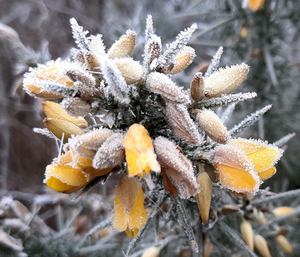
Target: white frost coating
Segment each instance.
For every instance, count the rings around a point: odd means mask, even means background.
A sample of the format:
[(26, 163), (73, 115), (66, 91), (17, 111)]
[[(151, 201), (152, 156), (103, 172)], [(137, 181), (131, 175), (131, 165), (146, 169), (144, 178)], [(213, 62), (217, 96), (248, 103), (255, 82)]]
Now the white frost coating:
[(172, 42), (172, 43), (168, 45), (166, 51), (159, 57), (158, 62), (158, 66), (162, 68), (169, 64), (170, 61), (174, 61), (173, 60), (177, 53), (179, 53), (182, 49), (188, 42), (191, 38), (193, 33), (197, 28), (197, 26), (198, 25), (194, 24), (192, 26), (180, 32), (176, 38), (176, 40)]
[(198, 185), (196, 181), (196, 178), (193, 171), (193, 167), (191, 161), (184, 156), (179, 150), (174, 143), (166, 138), (160, 136), (160, 137), (156, 138), (153, 143), (158, 162), (163, 166), (167, 168), (167, 174), (169, 175), (180, 192), (180, 196), (183, 198), (187, 198), (191, 196), (196, 194), (198, 189)]
[(220, 117), (220, 118), (224, 125), (225, 125), (228, 120), (229, 122), (229, 120), (231, 117), (236, 105), (236, 103), (232, 103), (234, 104), (231, 104), (228, 106), (227, 107), (222, 113)]
[(205, 74), (205, 77), (207, 77), (211, 75), (213, 73), (218, 69), (220, 63), (220, 59), (222, 55), (223, 51), (223, 47), (221, 46), (220, 46), (216, 53), (211, 61), (211, 63), (208, 68)]
[(163, 110), (174, 132), (177, 136), (185, 141), (190, 144), (197, 145), (201, 143), (202, 142), (202, 138), (198, 130), (198, 129), (193, 121), (190, 117), (189, 113), (185, 105), (181, 104), (176, 104), (169, 102), (167, 102), (165, 108), (163, 108)]
[(64, 98), (60, 104), (61, 108), (65, 110), (68, 114), (75, 117), (82, 116), (84, 116), (83, 117), (89, 113), (92, 109), (91, 105), (87, 102), (78, 97), (73, 97), (75, 98)]
[(120, 133), (114, 133), (114, 134), (107, 138), (106, 140), (98, 150), (95, 155), (93, 161), (93, 167), (97, 169), (104, 169), (117, 166), (118, 165), (123, 162), (125, 155), (124, 147), (122, 143), (124, 139), (124, 135)]
[(159, 58), (162, 49), (161, 38), (154, 34), (150, 37), (149, 38), (147, 42), (146, 40), (144, 51), (144, 59), (143, 64), (144, 74), (146, 74), (150, 71), (148, 70), (150, 67), (150, 70), (155, 70), (157, 66), (157, 61), (154, 62), (155, 59), (156, 61), (158, 57)]
[(115, 100), (123, 104), (129, 104), (130, 100), (129, 95), (129, 88), (125, 80), (117, 66), (114, 62), (114, 61), (108, 58), (107, 56), (103, 55), (100, 60), (101, 64), (101, 68), (103, 75), (104, 78), (108, 85), (108, 86), (104, 88), (111, 94), (114, 96)]
[(153, 22), (152, 16), (150, 15), (148, 15), (146, 21), (145, 37), (146, 41), (145, 39), (146, 43), (154, 33)]
[(48, 137), (54, 139), (58, 139), (52, 134), (54, 133), (51, 133), (47, 128), (41, 129), (43, 128), (33, 128), (33, 130), (34, 132)]
[(79, 81), (90, 87), (96, 86), (95, 85), (95, 79), (90, 73), (86, 71), (80, 66), (75, 66), (71, 68), (67, 67), (64, 68), (64, 75), (66, 75), (73, 81)]
[(90, 51), (91, 51), (95, 54), (102, 55), (100, 54), (105, 54), (105, 46), (102, 39), (102, 35), (100, 34), (95, 35), (97, 36), (90, 36), (90, 46), (89, 44)]
[(189, 97), (183, 92), (182, 88), (179, 88), (167, 75), (157, 72), (152, 72), (148, 77), (147, 81), (146, 86), (149, 90), (157, 94), (159, 94), (164, 98), (175, 103), (188, 103), (189, 101)]
[(233, 66), (224, 69), (220, 69), (205, 79), (205, 86), (206, 96), (209, 97), (217, 97), (222, 95), (223, 94), (228, 94), (230, 93), (239, 87), (245, 79), (249, 71), (249, 66), (244, 63)]
[(173, 69), (171, 70), (170, 74), (175, 74), (187, 68), (193, 61), (196, 56), (195, 50), (192, 47), (186, 46), (175, 56), (174, 61), (175, 64)]
[(134, 61), (132, 58), (128, 57), (123, 57), (125, 58), (115, 58), (114, 60), (116, 65), (120, 71), (125, 80), (127, 84), (132, 84), (139, 81), (142, 77), (143, 73), (143, 69), (139, 62), (138, 61)]
[(83, 27), (79, 26), (75, 18), (71, 18), (70, 21), (71, 26), (72, 30), (73, 37), (75, 40), (75, 42), (80, 49), (83, 50), (88, 50), (90, 41), (86, 36), (89, 32), (90, 31), (85, 31), (84, 32)]

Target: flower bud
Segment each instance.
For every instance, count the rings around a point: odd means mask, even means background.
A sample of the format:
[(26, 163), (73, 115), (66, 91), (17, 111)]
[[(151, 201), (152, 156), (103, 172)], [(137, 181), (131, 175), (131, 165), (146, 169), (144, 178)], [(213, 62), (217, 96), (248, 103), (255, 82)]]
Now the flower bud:
[(238, 65), (237, 65), (225, 68), (226, 69), (221, 69), (211, 75), (205, 79), (205, 95), (208, 97), (218, 97), (222, 95), (223, 94), (228, 94), (232, 92), (240, 86), (245, 79), (249, 71), (249, 67), (247, 64), (243, 63)]
[(251, 225), (248, 221), (244, 220), (243, 220), (240, 226), (240, 229), (245, 242), (252, 251), (254, 250), (253, 234), (253, 230)]
[(277, 216), (281, 216), (285, 215), (294, 211), (294, 208), (286, 206), (280, 206), (282, 207), (278, 207), (273, 210), (273, 213)]
[(271, 257), (267, 243), (265, 239), (260, 235), (255, 235), (254, 237), (254, 241), (255, 247), (258, 251), (262, 257)]
[(101, 71), (100, 67), (100, 63), (98, 59), (95, 54), (89, 51), (87, 51), (84, 55), (85, 64), (87, 65), (88, 70), (95, 72), (99, 72)]
[(128, 57), (126, 58), (116, 58), (114, 61), (121, 73), (125, 80), (127, 84), (132, 84), (139, 81), (142, 77), (143, 73), (143, 69), (141, 65), (140, 65), (138, 61), (134, 61), (132, 58)]
[(203, 244), (203, 257), (210, 257), (210, 255), (212, 251), (213, 247), (213, 245), (207, 236), (206, 236), (204, 241)]
[(128, 30), (125, 35), (122, 36), (112, 45), (107, 54), (109, 58), (113, 59), (114, 58), (121, 58), (126, 57), (131, 54), (135, 45), (136, 35), (136, 34), (134, 31)]
[(240, 210), (240, 208), (236, 206), (232, 205), (224, 205), (222, 208), (222, 213), (225, 215), (227, 215), (239, 212)]
[(162, 96), (165, 100), (171, 101), (175, 103), (187, 103), (189, 100), (188, 96), (166, 75), (158, 72), (153, 72), (148, 76), (147, 80), (146, 87), (151, 91)]
[(145, 57), (148, 64), (151, 64), (154, 59), (159, 57), (161, 53), (162, 48), (161, 41), (160, 37), (159, 37), (154, 34), (153, 34), (145, 47), (146, 51), (145, 49), (146, 56)]
[(202, 128), (203, 128), (205, 132), (210, 138), (218, 143), (222, 144), (226, 144), (230, 138), (230, 134), (228, 133), (227, 129), (223, 124), (223, 123), (219, 117), (212, 111), (207, 109), (203, 109), (201, 110), (197, 110), (197, 120)]
[(159, 253), (160, 253), (162, 247), (150, 247), (146, 249), (143, 254), (142, 257), (159, 257)]
[(212, 182), (209, 176), (206, 172), (200, 172), (198, 175), (196, 180), (199, 185), (200, 190), (201, 191), (195, 195), (197, 201), (198, 207), (202, 221), (205, 225), (208, 222), (209, 218), (209, 212), (211, 203), (212, 191)]
[(194, 76), (191, 83), (190, 87), (190, 91), (191, 97), (194, 101), (200, 101), (205, 97), (204, 84), (204, 79), (201, 72), (196, 72)]
[(92, 109), (91, 105), (87, 102), (78, 97), (72, 97), (68, 98), (65, 98), (61, 101), (60, 106), (70, 115), (74, 117), (83, 116), (87, 115)]
[(171, 70), (170, 74), (175, 74), (187, 68), (193, 61), (196, 56), (195, 51), (192, 47), (186, 46), (174, 57), (175, 64), (174, 68)]
[(253, 212), (254, 216), (257, 221), (260, 225), (264, 225), (266, 223), (266, 219), (264, 215), (264, 213), (259, 210), (258, 211), (255, 207), (253, 210)]
[(248, 3), (249, 9), (252, 11), (257, 11), (263, 8), (263, 6), (265, 2), (265, 0), (249, 0)]
[(62, 139), (63, 137), (63, 142), (66, 143), (67, 143), (69, 138), (71, 138), (71, 135), (80, 135), (84, 133), (85, 132), (76, 125), (66, 120), (64, 120), (57, 118), (46, 118), (45, 117), (44, 122), (48, 130), (52, 132), (58, 139)]
[(282, 235), (277, 235), (275, 238), (275, 239), (277, 243), (280, 247), (285, 253), (292, 254), (294, 252), (293, 249), (293, 248), (287, 239)]
[[(77, 115), (78, 119), (69, 115), (68, 114), (64, 109), (62, 109), (60, 104), (50, 101), (46, 101), (42, 103), (43, 109), (45, 113), (48, 118), (55, 118), (63, 120), (65, 120), (72, 123), (80, 128), (86, 128), (88, 124), (86, 120), (82, 117), (78, 117), (80, 115)], [(70, 98), (73, 99), (77, 99), (75, 98)]]

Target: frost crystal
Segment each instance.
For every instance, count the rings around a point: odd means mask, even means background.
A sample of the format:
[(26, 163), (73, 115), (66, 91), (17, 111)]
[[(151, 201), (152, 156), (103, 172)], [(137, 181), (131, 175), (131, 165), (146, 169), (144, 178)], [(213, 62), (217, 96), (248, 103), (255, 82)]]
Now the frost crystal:
[(221, 46), (216, 53), (213, 58), (210, 65), (209, 66), (206, 72), (205, 73), (205, 78), (209, 76), (216, 71), (217, 71), (218, 68), (220, 63), (220, 59), (223, 52), (223, 47)]
[(83, 50), (89, 50), (89, 45), (90, 41), (86, 36), (89, 32), (90, 31), (85, 31), (84, 32), (83, 27), (79, 26), (75, 18), (71, 18), (70, 21), (71, 26), (73, 35), (73, 37), (75, 40), (75, 42), (80, 49)]

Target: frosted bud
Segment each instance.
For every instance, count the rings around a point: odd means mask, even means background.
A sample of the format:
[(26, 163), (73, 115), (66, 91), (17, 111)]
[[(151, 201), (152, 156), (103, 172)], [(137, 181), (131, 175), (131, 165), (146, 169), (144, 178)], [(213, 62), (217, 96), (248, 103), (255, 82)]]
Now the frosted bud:
[(176, 103), (167, 102), (163, 110), (168, 120), (168, 121), (174, 132), (178, 137), (190, 144), (196, 145), (201, 143), (202, 139), (202, 138), (196, 126), (191, 118), (185, 105), (175, 104)]
[(113, 132), (108, 129), (98, 129), (70, 139), (69, 142), (70, 147), (79, 155), (86, 158), (93, 159), (99, 147), (104, 143), (107, 138), (113, 134)]
[(175, 103), (187, 103), (189, 100), (188, 96), (166, 75), (158, 72), (153, 72), (148, 76), (147, 80), (146, 87), (151, 91), (157, 94), (159, 94), (164, 98)]
[(277, 243), (280, 247), (285, 253), (292, 254), (294, 252), (293, 248), (287, 239), (282, 235), (277, 235), (275, 238), (275, 239)]
[(105, 54), (105, 45), (103, 44), (102, 35), (100, 34), (95, 35), (97, 36), (90, 36), (90, 40), (89, 49), (94, 53), (98, 55)]
[(94, 97), (94, 92), (95, 94), (94, 87), (89, 86), (80, 81), (76, 81), (74, 84), (74, 85), (80, 92), (80, 98), (81, 96), (82, 100), (87, 101), (92, 100)]
[(273, 210), (273, 213), (277, 216), (282, 216), (290, 213), (294, 211), (294, 208), (286, 206), (280, 206), (282, 207), (278, 207)]
[(104, 169), (114, 167), (122, 163), (125, 157), (125, 153), (123, 144), (122, 144), (124, 139), (124, 135), (120, 133), (114, 133), (114, 134), (107, 138), (106, 140), (97, 151), (96, 154), (93, 159), (93, 167), (97, 169)]
[(95, 54), (89, 51), (87, 51), (84, 55), (85, 64), (87, 65), (88, 70), (96, 72), (100, 72), (100, 63), (98, 59)]
[(60, 104), (61, 108), (65, 110), (69, 115), (76, 117), (80, 116), (84, 116), (88, 114), (92, 109), (91, 105), (87, 102), (78, 97), (73, 97), (75, 98), (64, 98)]
[(253, 232), (253, 230), (251, 225), (248, 221), (244, 220), (243, 220), (240, 226), (240, 229), (244, 240), (248, 246), (253, 252), (254, 249)]
[(61, 119), (57, 118), (46, 118), (45, 117), (44, 122), (48, 130), (52, 132), (58, 139), (62, 139), (63, 137), (63, 142), (66, 143), (67, 143), (69, 138), (71, 138), (71, 135), (79, 135), (84, 133), (85, 132), (76, 125), (66, 120)]
[(149, 64), (151, 64), (154, 59), (159, 57), (161, 53), (162, 47), (161, 42), (161, 38), (154, 34), (153, 34), (147, 44), (145, 48), (146, 48), (146, 57)]
[(198, 189), (198, 185), (193, 171), (193, 167), (191, 161), (184, 156), (180, 151), (174, 143), (163, 137), (159, 137), (154, 140), (154, 146), (155, 152), (157, 156), (157, 159), (161, 166), (165, 167), (167, 175), (171, 178), (174, 184), (180, 192), (180, 197), (187, 198), (191, 196), (196, 194)]
[(209, 217), (209, 213), (211, 202), (212, 193), (212, 189), (213, 187), (212, 182), (209, 176), (206, 172), (200, 172), (197, 177), (197, 182), (200, 186), (199, 185), (200, 192), (196, 194), (196, 198), (201, 219), (204, 224), (208, 223)]
[(121, 73), (121, 74), (124, 78), (127, 84), (132, 84), (138, 81), (142, 78), (143, 73), (143, 69), (139, 62), (138, 61), (134, 61), (132, 58), (128, 57), (126, 58), (116, 58), (114, 61)]
[(255, 235), (254, 240), (255, 247), (258, 251), (262, 257), (271, 257), (267, 243), (265, 239), (260, 235)]
[(95, 78), (88, 72), (84, 70), (80, 67), (76, 67), (76, 68), (67, 69), (65, 70), (65, 74), (73, 81), (79, 81), (88, 86), (91, 87), (95, 85)]
[(200, 101), (205, 97), (204, 84), (204, 79), (201, 72), (196, 72), (194, 76), (191, 83), (190, 87), (190, 91), (191, 97), (194, 101)]
[(218, 97), (222, 95), (223, 94), (228, 94), (232, 92), (240, 86), (245, 79), (249, 71), (249, 66), (244, 63), (233, 66), (224, 69), (220, 69), (205, 79), (205, 95), (208, 97)]
[(107, 54), (109, 58), (121, 58), (130, 55), (133, 50), (134, 46), (135, 46), (136, 34), (134, 31), (130, 30), (128, 30), (125, 35), (122, 36), (112, 45)]
[(88, 124), (86, 120), (82, 117), (78, 117), (79, 115), (78, 116), (77, 114), (77, 118), (70, 116), (60, 105), (60, 104), (50, 101), (46, 101), (42, 103), (42, 106), (45, 113), (48, 118), (56, 118), (68, 121), (72, 123), (80, 128), (86, 128)]
[(253, 210), (253, 214), (256, 220), (260, 225), (264, 225), (266, 222), (266, 217), (265, 219), (264, 213), (259, 210), (258, 211), (255, 207)]
[(142, 257), (159, 257), (159, 253), (160, 253), (162, 247), (150, 247), (146, 249), (143, 254)]
[(196, 56), (195, 51), (192, 47), (186, 46), (174, 57), (175, 65), (170, 74), (175, 74), (187, 68), (193, 61)]
[(205, 109), (201, 109), (203, 110), (196, 110), (197, 114), (197, 118), (196, 118), (202, 128), (203, 128), (205, 132), (210, 138), (218, 143), (222, 144), (226, 144), (230, 138), (230, 134), (228, 133), (227, 129), (223, 124), (223, 123), (219, 117), (211, 110)]

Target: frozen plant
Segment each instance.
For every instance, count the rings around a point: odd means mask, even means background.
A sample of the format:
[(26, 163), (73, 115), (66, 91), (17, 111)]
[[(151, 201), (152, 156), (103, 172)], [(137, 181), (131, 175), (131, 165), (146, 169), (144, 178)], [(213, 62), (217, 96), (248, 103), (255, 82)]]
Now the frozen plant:
[[(193, 252), (207, 251), (207, 247), (211, 247), (209, 239), (204, 240), (203, 250), (200, 233), (208, 235), (209, 229), (220, 228), (227, 232), (229, 228), (210, 211), (220, 204), (217, 199), (212, 201), (213, 192), (224, 192), (231, 198), (257, 194), (263, 181), (274, 175), (277, 170), (274, 166), (284, 152), (278, 146), (260, 140), (237, 138), (233, 137), (239, 132), (252, 124), (267, 110), (269, 106), (249, 116), (231, 130), (227, 130), (221, 118), (215, 113), (214, 108), (229, 105), (226, 116), (233, 112), (232, 104), (255, 97), (256, 93), (232, 93), (243, 83), (249, 71), (249, 66), (244, 63), (218, 69), (222, 48), (218, 50), (206, 74), (196, 73), (192, 79), (189, 91), (183, 90), (172, 81), (172, 75), (181, 71), (191, 64), (195, 56), (195, 50), (187, 45), (193, 33), (197, 28), (196, 24), (179, 33), (175, 40), (163, 49), (159, 36), (154, 33), (152, 17), (148, 15), (146, 25), (143, 65), (129, 57), (135, 46), (136, 32), (129, 30), (106, 51), (102, 39), (102, 35), (89, 36), (73, 17), (71, 23), (74, 38), (78, 48), (72, 49), (70, 59), (52, 61), (31, 70), (25, 75), (23, 87), (31, 95), (46, 99), (61, 99), (60, 104), (49, 101), (43, 102), (43, 108), (47, 117), (44, 121), (48, 131), (35, 129), (45, 135), (52, 134), (61, 145), (58, 156), (46, 168), (44, 183), (49, 187), (64, 194), (78, 192), (76, 198), (88, 191), (100, 181), (105, 181), (116, 173), (122, 174), (116, 187), (114, 207), (111, 216), (105, 226), (111, 225), (117, 231), (124, 231), (131, 237), (135, 237), (128, 247), (126, 254), (131, 255), (143, 235), (154, 233), (156, 237), (163, 238), (160, 245), (153, 242), (152, 246), (164, 246), (170, 243), (171, 235), (184, 246), (187, 238)], [(256, 255), (240, 240), (240, 249), (254, 256)], [(199, 231), (201, 219), (204, 224), (213, 223), (207, 228)], [(159, 228), (163, 226), (168, 229), (168, 234), (164, 236)], [(163, 204), (167, 205), (165, 213), (161, 214), (159, 209)], [(155, 232), (148, 226), (152, 221), (155, 225)], [(193, 213), (198, 203), (199, 212)], [(88, 124), (88, 118), (94, 122)]]

